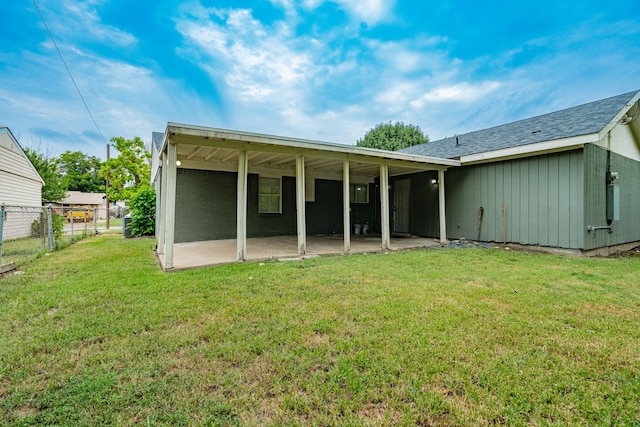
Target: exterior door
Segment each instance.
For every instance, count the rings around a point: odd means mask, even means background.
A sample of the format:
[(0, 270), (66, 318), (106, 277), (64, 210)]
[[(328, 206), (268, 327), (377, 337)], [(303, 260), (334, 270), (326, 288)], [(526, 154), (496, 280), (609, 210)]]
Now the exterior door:
[(394, 232), (399, 233), (410, 233), (410, 179), (403, 179), (395, 181), (393, 189), (394, 204), (393, 208), (394, 210), (393, 214)]

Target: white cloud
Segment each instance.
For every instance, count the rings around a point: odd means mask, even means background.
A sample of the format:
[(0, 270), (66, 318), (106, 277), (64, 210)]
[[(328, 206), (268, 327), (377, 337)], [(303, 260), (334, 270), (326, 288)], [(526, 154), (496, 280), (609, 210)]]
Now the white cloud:
[(417, 99), (411, 102), (411, 105), (418, 108), (422, 107), (425, 103), (432, 102), (459, 102), (463, 103), (476, 101), (478, 99), (494, 92), (500, 88), (500, 83), (495, 81), (484, 81), (475, 84), (466, 82), (457, 84), (438, 87), (432, 89)]
[[(389, 21), (393, 16), (393, 8), (396, 1), (386, 0), (304, 0), (302, 4), (307, 9), (314, 9), (320, 6), (322, 3), (329, 2), (336, 4), (350, 16), (355, 21), (360, 21), (365, 22), (369, 25), (375, 24), (382, 21)], [(289, 2), (286, 0), (279, 0), (278, 2)]]
[(97, 10), (97, 6), (105, 1), (91, 1), (79, 2), (75, 0), (63, 0), (61, 4), (56, 7), (68, 13), (53, 12), (55, 6), (51, 7), (44, 17), (49, 22), (53, 21), (56, 24), (54, 38), (56, 38), (56, 34), (61, 34), (68, 37), (74, 37), (80, 35), (82, 39), (93, 39), (104, 42), (112, 43), (119, 46), (128, 46), (136, 44), (139, 41), (131, 34), (113, 26), (103, 24)]
[(390, 17), (391, 11), (395, 2), (382, 0), (334, 0), (338, 4), (353, 16), (359, 20), (364, 21), (371, 25)]
[(190, 20), (187, 16), (177, 22), (177, 28), (190, 46), (184, 52), (188, 56), (193, 50), (204, 53), (204, 57), (198, 59), (199, 63), (211, 76), (213, 80), (224, 83), (230, 96), (241, 99), (246, 102), (266, 102), (269, 96), (276, 95), (280, 98), (294, 97), (295, 90), (303, 90), (301, 86), (314, 72), (314, 64), (311, 58), (312, 52), (292, 47), (295, 42), (292, 38), (290, 28), (282, 23), (272, 28), (268, 28), (252, 17), (250, 11), (243, 9), (211, 9), (209, 19)]

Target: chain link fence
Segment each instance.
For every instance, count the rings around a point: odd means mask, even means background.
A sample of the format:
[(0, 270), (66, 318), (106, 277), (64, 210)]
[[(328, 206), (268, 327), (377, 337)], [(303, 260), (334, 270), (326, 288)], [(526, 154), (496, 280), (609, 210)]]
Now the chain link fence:
[(1, 205), (0, 210), (0, 273), (8, 271), (35, 258), (40, 255), (66, 246), (76, 240), (102, 233), (124, 233), (126, 209), (118, 207), (109, 210), (96, 208), (76, 207), (30, 207)]
[(34, 258), (40, 254), (54, 249), (53, 224), (53, 214), (49, 208), (36, 207), (8, 206), (2, 205), (0, 209), (0, 273), (9, 270)]

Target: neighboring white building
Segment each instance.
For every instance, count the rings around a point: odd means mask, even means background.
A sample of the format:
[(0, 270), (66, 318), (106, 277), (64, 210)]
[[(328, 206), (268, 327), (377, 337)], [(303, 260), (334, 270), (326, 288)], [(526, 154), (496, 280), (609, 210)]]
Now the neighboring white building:
[(0, 127), (0, 205), (5, 205), (10, 212), (7, 215), (4, 230), (4, 239), (9, 239), (29, 236), (31, 232), (31, 225), (33, 221), (39, 219), (39, 211), (24, 208), (38, 208), (42, 206), (42, 189), (44, 182), (26, 155), (19, 143), (7, 127)]
[(0, 204), (15, 206), (27, 206), (38, 207), (42, 206), (42, 189), (44, 182), (26, 155), (24, 151), (9, 129), (6, 127), (0, 127)]

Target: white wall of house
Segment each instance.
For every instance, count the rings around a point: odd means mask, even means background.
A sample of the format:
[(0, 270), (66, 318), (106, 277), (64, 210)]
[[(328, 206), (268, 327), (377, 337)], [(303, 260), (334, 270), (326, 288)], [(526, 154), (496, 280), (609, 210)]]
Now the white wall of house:
[(41, 192), (43, 183), (40, 177), (24, 153), (22, 149), (7, 128), (0, 128), (0, 204), (19, 206), (41, 206)]
[(604, 148), (609, 148), (613, 152), (636, 161), (640, 162), (640, 118), (638, 118), (629, 124), (616, 124), (611, 131), (610, 143), (608, 134), (603, 135), (598, 145)]

